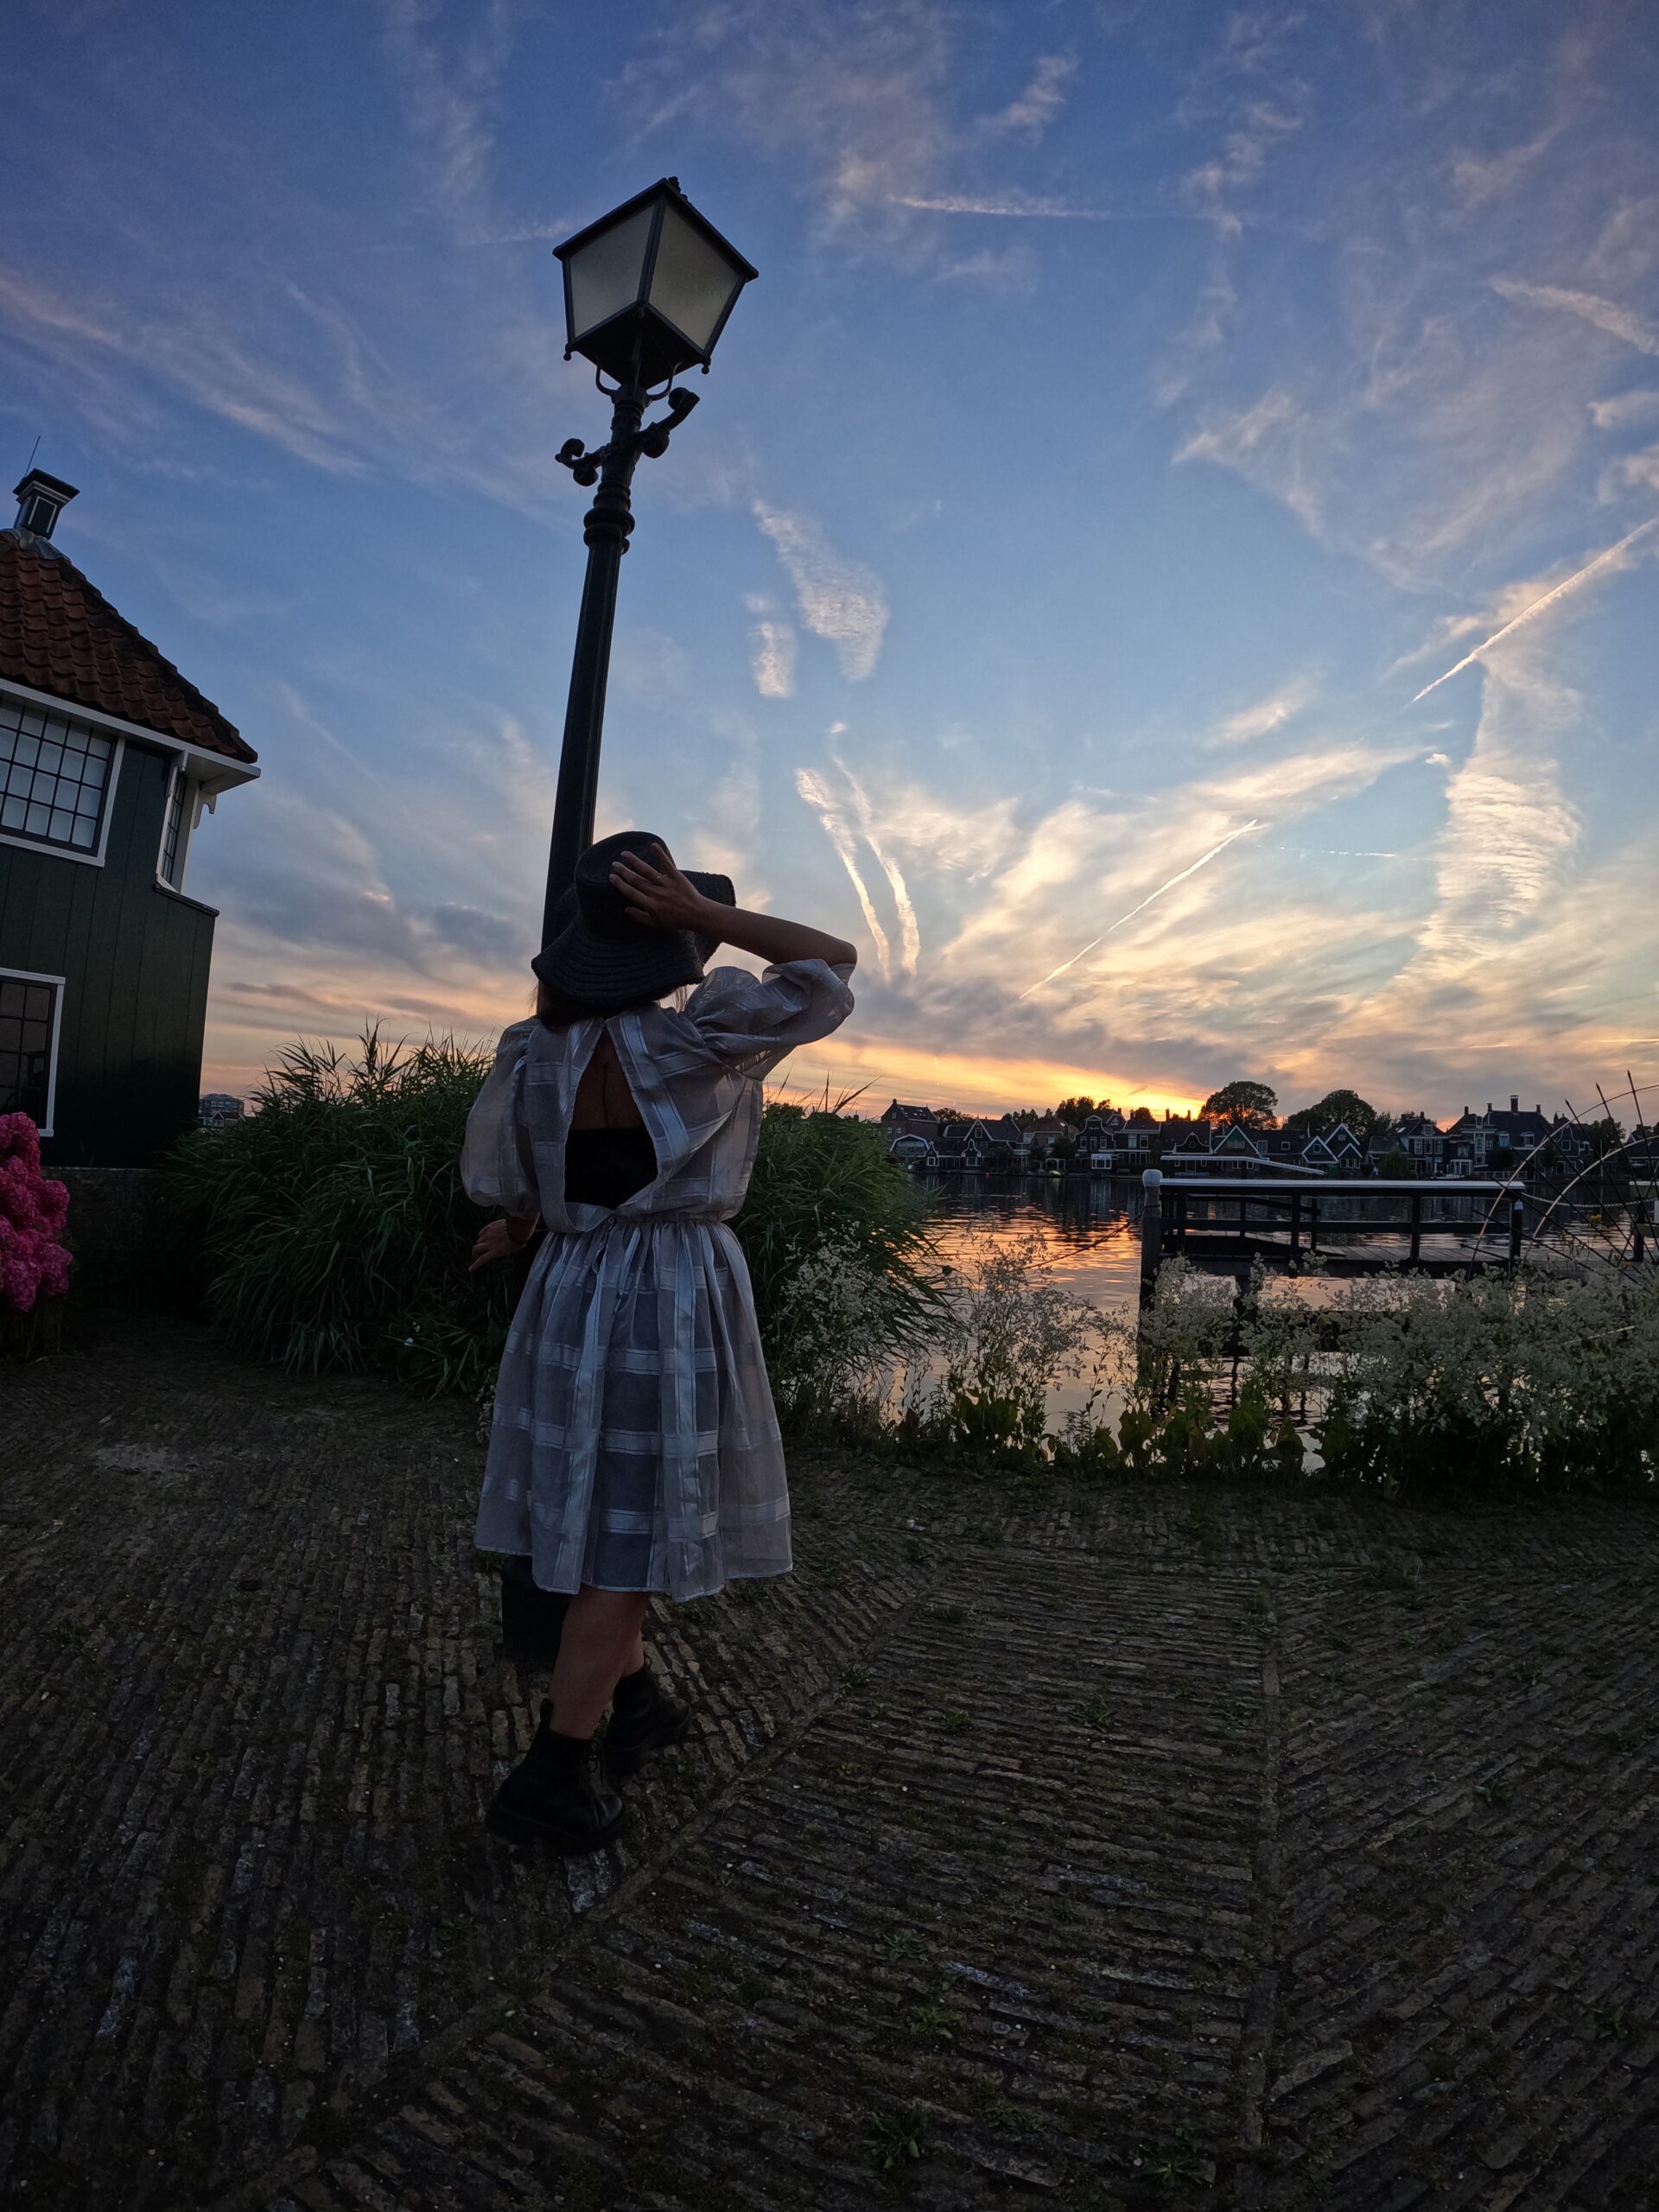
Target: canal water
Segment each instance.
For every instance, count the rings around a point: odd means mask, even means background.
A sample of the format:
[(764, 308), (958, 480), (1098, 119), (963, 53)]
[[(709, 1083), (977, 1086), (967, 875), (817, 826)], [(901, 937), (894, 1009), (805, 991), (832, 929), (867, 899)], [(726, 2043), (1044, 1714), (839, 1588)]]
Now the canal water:
[[(1142, 1195), (1139, 1179), (966, 1174), (916, 1177), (929, 1199), (938, 1249), (946, 1262), (971, 1266), (998, 1245), (1016, 1246), (1034, 1257), (1041, 1274), (1058, 1289), (1109, 1313), (1128, 1317), (1137, 1310), (1140, 1258), (1138, 1230)], [(1091, 1377), (1052, 1377), (1046, 1393), (1048, 1424), (1058, 1430), (1068, 1413), (1084, 1408), (1090, 1397)], [(1094, 1406), (1095, 1417), (1122, 1412), (1121, 1395), (1114, 1389)], [(894, 1391), (901, 1395), (910, 1377), (901, 1370), (893, 1378)], [(939, 1366), (930, 1361), (928, 1370), (937, 1379)]]
[[(970, 1264), (990, 1246), (1014, 1243), (1034, 1252), (1053, 1286), (1122, 1319), (1135, 1316), (1138, 1307), (1140, 1256), (1139, 1229), (1143, 1194), (1140, 1179), (963, 1174), (915, 1178), (928, 1196), (939, 1249), (946, 1261)], [(1329, 1232), (1340, 1230), (1344, 1217), (1355, 1227), (1374, 1212), (1398, 1218), (1398, 1196), (1326, 1201), (1321, 1209)], [(1432, 1192), (1435, 1213), (1458, 1224), (1466, 1239), (1478, 1236), (1489, 1205), (1441, 1187)], [(1318, 1306), (1337, 1294), (1338, 1282), (1306, 1275), (1294, 1281), (1269, 1276), (1265, 1296), (1288, 1295)], [(1048, 1419), (1056, 1427), (1067, 1412), (1085, 1404), (1090, 1381), (1060, 1377), (1050, 1382)], [(1371, 1255), (1404, 1261), (1408, 1254), (1405, 1237), (1381, 1235), (1366, 1240)], [(1216, 1294), (1230, 1296), (1230, 1270), (1217, 1271)], [(1459, 1248), (1449, 1237), (1431, 1247), (1450, 1258)], [(1103, 1408), (1115, 1415), (1122, 1405), (1112, 1391)], [(1262, 1231), (1280, 1225), (1265, 1218), (1251, 1226)], [(1472, 1258), (1475, 1246), (1465, 1242), (1461, 1249)]]
[(1139, 1179), (1052, 1176), (986, 1176), (962, 1173), (916, 1178), (928, 1195), (941, 1250), (948, 1261), (964, 1257), (987, 1243), (1036, 1243), (1057, 1287), (1108, 1311), (1132, 1313), (1137, 1304), (1139, 1270), (1138, 1227), (1142, 1195)]

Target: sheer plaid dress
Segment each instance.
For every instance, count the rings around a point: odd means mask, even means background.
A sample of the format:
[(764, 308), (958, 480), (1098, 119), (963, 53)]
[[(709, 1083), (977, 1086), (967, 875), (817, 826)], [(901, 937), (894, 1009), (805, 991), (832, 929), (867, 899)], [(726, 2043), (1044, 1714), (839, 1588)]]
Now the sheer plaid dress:
[[(730, 1579), (780, 1574), (792, 1563), (782, 1446), (761, 1354), (747, 1267), (728, 1222), (742, 1206), (761, 1124), (761, 1081), (792, 1048), (830, 1034), (852, 1009), (848, 969), (805, 960), (769, 968), (762, 977), (730, 967), (712, 971), (681, 1011), (659, 1006), (551, 1030), (536, 1019), (510, 1027), (467, 1124), (461, 1175), (474, 1201), (522, 1217), (539, 1211), (548, 1229), (515, 1313), (500, 1370), (475, 1540), (481, 1549), (529, 1556), (539, 1586), (661, 1591), (682, 1600), (713, 1592)], [(565, 1200), (565, 1143), (578, 1083), (606, 1029), (656, 1150), (656, 1179), (613, 1210)]]

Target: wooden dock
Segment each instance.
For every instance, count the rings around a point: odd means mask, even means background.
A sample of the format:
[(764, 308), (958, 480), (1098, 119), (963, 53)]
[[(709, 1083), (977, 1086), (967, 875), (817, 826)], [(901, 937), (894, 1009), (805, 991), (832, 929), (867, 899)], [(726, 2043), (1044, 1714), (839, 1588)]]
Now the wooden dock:
[[(1519, 1264), (1526, 1236), (1526, 1192), (1519, 1182), (1459, 1179), (1454, 1184), (1399, 1179), (1184, 1175), (1167, 1179), (1154, 1168), (1142, 1175), (1141, 1296), (1149, 1304), (1159, 1267), (1166, 1257), (1183, 1256), (1200, 1266), (1233, 1267), (1259, 1258), (1293, 1272), (1308, 1258), (1318, 1258), (1322, 1274), (1359, 1275), (1407, 1265), (1426, 1273), (1452, 1274), (1477, 1267)], [(1382, 1214), (1358, 1211), (1357, 1201), (1395, 1203)], [(1426, 1239), (1439, 1246), (1432, 1255), (1424, 1251)]]

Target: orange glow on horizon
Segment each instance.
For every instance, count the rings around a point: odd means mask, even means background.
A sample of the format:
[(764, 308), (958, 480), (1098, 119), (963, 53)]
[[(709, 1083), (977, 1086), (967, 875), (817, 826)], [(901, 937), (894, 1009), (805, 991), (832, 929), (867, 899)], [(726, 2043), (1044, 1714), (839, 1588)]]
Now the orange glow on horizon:
[[(1138, 1084), (1126, 1074), (1036, 1058), (934, 1052), (901, 1039), (859, 1034), (855, 1029), (796, 1051), (767, 1087), (769, 1095), (805, 1098), (829, 1088), (831, 1096), (861, 1089), (857, 1111), (879, 1114), (892, 1097), (977, 1114), (1051, 1107), (1067, 1096), (1107, 1098), (1126, 1110), (1142, 1104), (1156, 1113), (1194, 1111), (1201, 1099), (1177, 1090)], [(237, 1007), (220, 999), (210, 1024), (202, 1090), (245, 1093), (253, 1089), (289, 1039), (328, 1037), (347, 1048), (367, 1016), (351, 1015), (301, 992), (298, 1004)], [(493, 1040), (504, 1017), (495, 1009), (467, 1018), (468, 1010), (434, 1007), (427, 1020), (410, 1007), (389, 1014), (383, 1025), (385, 1036), (418, 1038), (429, 1027)], [(504, 1019), (522, 1018), (518, 1009), (509, 1009)]]
[(978, 1114), (1052, 1107), (1065, 1096), (1106, 1098), (1126, 1110), (1142, 1104), (1156, 1113), (1196, 1111), (1200, 1097), (1137, 1084), (1127, 1076), (1053, 1060), (933, 1052), (890, 1039), (848, 1037), (843, 1033), (796, 1052), (768, 1088), (770, 1095), (801, 1097), (822, 1092), (827, 1081), (831, 1096), (863, 1086), (857, 1111), (879, 1114), (892, 1097)]

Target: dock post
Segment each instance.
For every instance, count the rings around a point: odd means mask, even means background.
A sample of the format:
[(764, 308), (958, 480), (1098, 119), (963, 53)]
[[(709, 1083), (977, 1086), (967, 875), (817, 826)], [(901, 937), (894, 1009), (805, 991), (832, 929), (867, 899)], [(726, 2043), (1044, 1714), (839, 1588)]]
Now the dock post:
[(1420, 1192), (1413, 1194), (1410, 1212), (1410, 1239), (1409, 1259), (1412, 1263), (1417, 1263), (1421, 1257), (1422, 1213), (1422, 1195)]
[(1301, 1245), (1301, 1192), (1294, 1191), (1290, 1197), (1289, 1236), (1289, 1249), (1293, 1262), (1300, 1258)]
[(1509, 1258), (1510, 1268), (1517, 1268), (1520, 1263), (1524, 1236), (1524, 1200), (1517, 1196), (1512, 1202), (1510, 1210)]
[(1142, 1173), (1143, 1205), (1141, 1224), (1141, 1257), (1139, 1304), (1143, 1312), (1154, 1303), (1157, 1274), (1161, 1256), (1162, 1232), (1161, 1171), (1148, 1168)]

